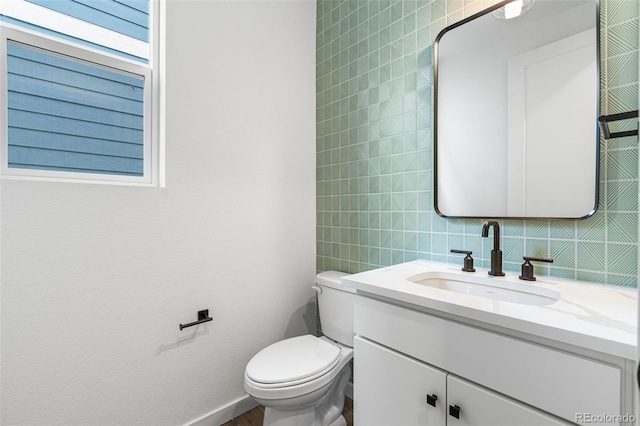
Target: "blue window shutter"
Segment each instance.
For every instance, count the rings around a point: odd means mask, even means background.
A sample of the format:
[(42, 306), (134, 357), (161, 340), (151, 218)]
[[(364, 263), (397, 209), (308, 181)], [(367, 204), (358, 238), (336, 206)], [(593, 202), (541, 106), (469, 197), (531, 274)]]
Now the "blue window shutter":
[(111, 30), (147, 42), (149, 41), (149, 0), (27, 0), (30, 2), (73, 17)]
[(12, 44), (7, 45), (8, 129), (8, 166), (13, 168), (66, 171), (135, 176), (143, 176), (144, 117), (144, 77), (117, 72), (64, 57)]

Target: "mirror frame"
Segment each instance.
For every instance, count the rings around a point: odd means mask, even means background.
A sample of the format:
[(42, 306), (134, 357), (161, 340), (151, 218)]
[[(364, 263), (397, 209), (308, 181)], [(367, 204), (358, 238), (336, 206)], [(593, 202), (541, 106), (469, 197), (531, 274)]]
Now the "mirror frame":
[(594, 119), (596, 132), (595, 137), (596, 160), (595, 165), (595, 198), (592, 210), (582, 217), (573, 218), (561, 217), (530, 217), (500, 216), (453, 216), (443, 214), (438, 208), (438, 88), (438, 52), (440, 40), (447, 32), (492, 12), (515, 0), (503, 0), (464, 19), (446, 27), (438, 33), (433, 46), (433, 103), (434, 107), (433, 118), (433, 191), (434, 211), (443, 218), (458, 219), (492, 219), (515, 220), (549, 220), (572, 221), (582, 220), (590, 217), (596, 212), (599, 205), (600, 155), (601, 142), (599, 117), (601, 113), (602, 95), (601, 68), (601, 35), (600, 0), (594, 0), (596, 8), (596, 31), (597, 89), (597, 98), (596, 115)]

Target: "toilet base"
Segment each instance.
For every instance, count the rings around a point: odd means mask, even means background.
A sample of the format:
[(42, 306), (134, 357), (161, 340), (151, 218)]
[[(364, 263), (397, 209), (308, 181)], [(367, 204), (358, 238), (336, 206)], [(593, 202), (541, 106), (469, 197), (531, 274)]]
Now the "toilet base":
[(342, 415), (331, 424), (330, 426), (347, 426), (347, 423), (344, 417)]
[[(263, 425), (276, 426), (305, 426), (317, 424), (316, 421), (316, 414), (312, 407), (308, 410), (282, 411), (271, 409), (266, 406), (264, 421)], [(341, 414), (337, 419), (328, 426), (347, 426), (347, 422)]]
[(298, 409), (282, 409), (291, 407), (291, 401), (286, 402), (286, 407), (271, 401), (261, 400), (254, 397), (255, 400), (265, 406), (265, 412), (263, 426), (347, 426), (346, 421), (342, 415), (345, 398), (345, 390), (351, 374), (350, 364), (346, 364), (342, 369), (334, 381), (310, 394), (296, 398), (298, 402)]

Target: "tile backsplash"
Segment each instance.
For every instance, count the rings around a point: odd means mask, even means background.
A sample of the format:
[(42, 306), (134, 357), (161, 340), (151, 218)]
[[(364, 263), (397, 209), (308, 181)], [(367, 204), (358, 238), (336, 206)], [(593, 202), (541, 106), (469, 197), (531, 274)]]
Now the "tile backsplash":
[[(316, 117), (317, 123), (317, 270), (335, 269), (353, 273), (416, 259), (426, 259), (462, 264), (461, 256), (448, 253), (453, 247), (473, 250), (477, 266), (488, 267), (492, 240), (480, 237), (481, 219), (446, 219), (435, 214), (433, 206), (433, 171), (432, 44), (440, 30), (493, 4), (496, 0), (317, 0), (317, 101)], [(519, 272), (523, 255), (554, 258), (553, 264), (536, 267), (536, 274), (636, 287), (638, 266), (638, 137), (601, 140), (600, 194), (599, 208), (592, 217), (579, 221), (544, 221), (500, 220), (505, 270)], [(637, 0), (601, 0), (601, 114), (611, 114), (638, 109), (638, 54), (639, 8)]]

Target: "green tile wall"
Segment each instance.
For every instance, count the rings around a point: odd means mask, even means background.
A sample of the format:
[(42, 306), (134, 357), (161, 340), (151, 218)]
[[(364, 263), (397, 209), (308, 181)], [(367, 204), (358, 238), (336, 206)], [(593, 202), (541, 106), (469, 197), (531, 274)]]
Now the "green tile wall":
[[(460, 257), (448, 253), (452, 247), (473, 250), (477, 266), (488, 267), (491, 241), (480, 237), (481, 220), (443, 219), (433, 210), (432, 153), (433, 144), (432, 93), (432, 42), (441, 29), (492, 4), (496, 0), (380, 0), (317, 0), (317, 269), (357, 272), (416, 259), (424, 259), (460, 263)], [(500, 221), (505, 271), (519, 271), (523, 254), (554, 258), (552, 266), (537, 266), (536, 273), (625, 286), (636, 286), (638, 263), (638, 141), (636, 137), (601, 141), (600, 207), (594, 216), (582, 221)], [(601, 114), (610, 114), (638, 109), (638, 0), (601, 0)]]

